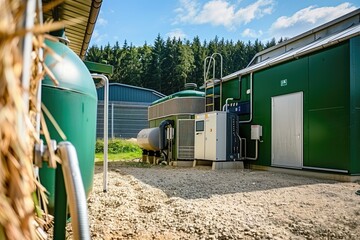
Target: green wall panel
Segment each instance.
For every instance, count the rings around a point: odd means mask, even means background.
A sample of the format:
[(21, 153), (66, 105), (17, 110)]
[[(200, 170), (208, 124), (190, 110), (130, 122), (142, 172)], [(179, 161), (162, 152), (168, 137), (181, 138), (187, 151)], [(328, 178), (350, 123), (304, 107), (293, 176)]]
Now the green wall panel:
[[(270, 166), (271, 164), (271, 97), (297, 92), (304, 91), (304, 109), (307, 103), (308, 79), (308, 58), (302, 58), (294, 61), (289, 62), (264, 70), (257, 72), (253, 74), (253, 120), (251, 124), (258, 124), (263, 126), (263, 141), (259, 145), (259, 158), (256, 164)], [(306, 112), (304, 112), (304, 161), (307, 160), (308, 143), (307, 140), (308, 133), (306, 129), (308, 128), (308, 117)], [(243, 135), (250, 139), (250, 124), (243, 124), (241, 130)], [(254, 141), (249, 141), (247, 151), (249, 156), (254, 156)], [(282, 80), (286, 80), (286, 85), (282, 84)], [(244, 81), (244, 84), (249, 83)]]
[(348, 105), (349, 77), (349, 55), (348, 44), (344, 44), (313, 55), (309, 57), (309, 109), (317, 109), (322, 110), (326, 108), (343, 107)]
[(351, 169), (350, 173), (355, 174), (360, 174), (360, 120), (360, 36), (351, 39), (350, 42), (350, 141)]
[(309, 159), (306, 166), (324, 168), (343, 170), (349, 169), (349, 43), (344, 43), (335, 47), (324, 50), (309, 57), (309, 141), (310, 145), (309, 152)]
[(232, 80), (224, 83), (222, 87), (223, 94), (222, 97), (222, 106), (224, 105), (227, 98), (231, 98), (238, 99), (240, 98), (240, 89), (239, 78)]
[[(350, 60), (349, 47), (349, 41), (338, 45), (298, 59), (280, 64), (253, 74), (253, 122), (249, 124), (241, 124), (240, 131), (241, 136), (250, 140), (250, 124), (259, 124), (263, 126), (263, 142), (259, 144), (259, 158), (256, 164), (270, 166), (271, 162), (271, 98), (276, 96), (303, 91), (303, 166), (344, 170), (350, 170), (350, 154), (349, 150), (350, 140), (349, 125), (350, 121), (349, 112), (349, 80), (350, 76), (349, 69)], [(355, 70), (353, 71), (354, 91), (356, 105), (353, 116), (354, 127), (357, 131), (353, 135), (356, 140), (354, 146), (360, 146), (360, 134), (358, 130), (360, 126), (360, 97), (360, 73), (359, 69), (360, 55), (354, 53), (352, 59)], [(246, 90), (250, 88), (249, 74), (242, 77), (241, 93), (249, 100)], [(360, 168), (359, 154), (353, 150), (353, 159), (351, 172)], [(231, 94), (235, 94), (233, 89), (235, 82), (227, 86), (224, 82), (224, 96), (231, 98)], [(254, 156), (254, 141), (248, 140), (247, 152), (249, 156)], [(356, 51), (360, 53), (360, 39), (356, 44)], [(250, 116), (242, 116), (242, 120), (248, 119)], [(241, 101), (246, 101), (243, 97)]]
[(347, 112), (344, 108), (339, 108), (335, 109), (326, 109), (322, 111), (317, 110), (309, 112), (309, 159), (306, 165), (308, 166), (322, 168), (344, 170), (348, 169), (349, 165), (349, 150), (348, 152), (349, 141), (348, 128), (347, 123), (349, 119)]

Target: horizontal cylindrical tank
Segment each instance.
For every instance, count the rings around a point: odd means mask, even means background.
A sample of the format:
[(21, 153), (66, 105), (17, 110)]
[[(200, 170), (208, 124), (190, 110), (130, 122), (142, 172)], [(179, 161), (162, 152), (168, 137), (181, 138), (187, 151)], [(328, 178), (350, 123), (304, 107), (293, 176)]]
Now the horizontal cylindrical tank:
[(160, 150), (159, 143), (159, 137), (160, 129), (157, 127), (153, 128), (149, 128), (143, 129), (138, 133), (137, 138), (137, 144), (138, 144), (140, 148), (151, 151), (158, 151)]

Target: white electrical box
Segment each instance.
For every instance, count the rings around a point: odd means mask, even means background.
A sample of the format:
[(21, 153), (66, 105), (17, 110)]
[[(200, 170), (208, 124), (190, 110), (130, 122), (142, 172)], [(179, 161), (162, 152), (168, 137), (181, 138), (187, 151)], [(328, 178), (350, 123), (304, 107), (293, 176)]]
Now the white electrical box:
[(174, 128), (170, 127), (172, 128), (167, 128), (166, 131), (166, 139), (169, 140), (173, 140), (174, 136)]
[(195, 151), (194, 155), (195, 159), (202, 159), (216, 161), (221, 161), (226, 160), (226, 129), (227, 117), (226, 112), (218, 111), (214, 111), (195, 115)]
[(251, 125), (251, 140), (260, 140), (260, 139), (262, 136), (262, 126), (260, 125)]

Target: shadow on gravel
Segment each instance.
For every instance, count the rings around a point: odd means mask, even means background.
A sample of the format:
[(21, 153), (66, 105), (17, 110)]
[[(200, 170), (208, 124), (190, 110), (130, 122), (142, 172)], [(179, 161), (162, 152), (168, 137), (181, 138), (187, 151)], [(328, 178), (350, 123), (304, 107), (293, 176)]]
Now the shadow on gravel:
[[(135, 163), (120, 161), (109, 162), (109, 171), (113, 171), (120, 175), (130, 175), (142, 182), (156, 188), (160, 189), (167, 194), (168, 197), (178, 197), (188, 199), (209, 198), (214, 195), (220, 195), (236, 193), (242, 193), (292, 187), (304, 185), (320, 184), (323, 183), (327, 184), (338, 183), (335, 181), (318, 179), (264, 171), (256, 171), (243, 169), (241, 170), (218, 170), (214, 171), (209, 167), (182, 168), (167, 166), (156, 166), (140, 163)], [(97, 163), (96, 173), (102, 173), (102, 168)]]

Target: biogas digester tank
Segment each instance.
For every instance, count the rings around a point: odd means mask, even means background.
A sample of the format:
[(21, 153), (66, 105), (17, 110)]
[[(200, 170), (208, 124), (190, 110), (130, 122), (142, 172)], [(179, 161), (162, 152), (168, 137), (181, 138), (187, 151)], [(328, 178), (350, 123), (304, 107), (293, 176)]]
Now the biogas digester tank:
[[(50, 53), (46, 57), (45, 62), (52, 72), (59, 83), (57, 87), (48, 76), (43, 80), (42, 87), (42, 101), (48, 109), (57, 122), (69, 141), (75, 146), (77, 153), (82, 179), (87, 197), (92, 190), (94, 173), (94, 159), (96, 135), (97, 94), (96, 89), (89, 71), (81, 60), (69, 47), (62, 43), (58, 42), (46, 41), (46, 45), (52, 49), (57, 54), (62, 57), (62, 61), (57, 61)], [(40, 170), (40, 178), (41, 182), (50, 194), (49, 197), (49, 207), (51, 210), (54, 206), (55, 182), (55, 170), (48, 168), (45, 163)], [(49, 129), (51, 139), (55, 139), (58, 142), (63, 141), (50, 121), (46, 117), (46, 122)]]

